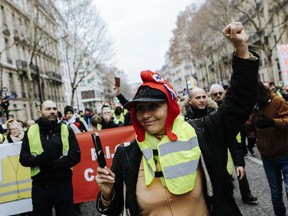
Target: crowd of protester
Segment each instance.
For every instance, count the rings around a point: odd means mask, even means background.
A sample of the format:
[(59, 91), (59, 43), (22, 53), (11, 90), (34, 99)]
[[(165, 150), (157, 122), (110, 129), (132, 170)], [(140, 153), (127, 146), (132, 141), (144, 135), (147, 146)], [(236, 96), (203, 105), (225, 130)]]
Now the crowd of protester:
[[(72, 172), (71, 168), (81, 161), (80, 149), (75, 134), (85, 132), (133, 125), (137, 138), (128, 147), (118, 148), (114, 158), (112, 168), (98, 166), (96, 180), (101, 191), (98, 196), (96, 206), (99, 212), (109, 215), (119, 215), (124, 207), (123, 188), (127, 187), (130, 192), (126, 194), (128, 201), (125, 205), (133, 215), (167, 212), (160, 196), (162, 188), (168, 188), (167, 195), (176, 202), (177, 206), (171, 206), (178, 216), (184, 211), (187, 216), (191, 210), (207, 215), (242, 215), (233, 199), (233, 174), (235, 174), (239, 184), (240, 193), (244, 204), (257, 205), (257, 197), (252, 195), (245, 169), (245, 159), (248, 154), (255, 156), (254, 148), (257, 147), (263, 161), (263, 165), (269, 185), (275, 215), (285, 215), (286, 211), (282, 196), (282, 180), (284, 180), (286, 194), (288, 194), (288, 141), (287, 133), (288, 117), (288, 86), (276, 85), (271, 81), (259, 82), (256, 90), (256, 86), (259, 55), (249, 52), (245, 42), (242, 24), (231, 23), (223, 32), (224, 36), (233, 25), (239, 28), (234, 37), (227, 36), (235, 46), (237, 55), (233, 55), (235, 66), (231, 84), (224, 87), (218, 83), (212, 84), (207, 92), (202, 88), (194, 86), (190, 89), (185, 89), (177, 96), (172, 86), (157, 74), (150, 71), (142, 71), (141, 76), (143, 83), (130, 102), (121, 94), (119, 86), (114, 88), (115, 95), (121, 104), (103, 103), (99, 112), (93, 107), (87, 107), (83, 110), (76, 110), (68, 104), (61, 112), (53, 101), (46, 101), (41, 104), (40, 111), (41, 115), (39, 119), (22, 121), (18, 119), (8, 118), (5, 124), (1, 126), (0, 143), (5, 144), (23, 142), (19, 161), (23, 166), (32, 167), (36, 165), (40, 167), (31, 177), (34, 183), (32, 191), (33, 211), (40, 213), (45, 209), (50, 212), (53, 206), (44, 202), (49, 198), (40, 195), (43, 191), (54, 195), (56, 213), (74, 215), (81, 214), (81, 203), (73, 205)], [(165, 162), (164, 156), (156, 152), (158, 145), (168, 145), (172, 141), (177, 141), (175, 145), (192, 140), (197, 137), (197, 145), (193, 142), (193, 161), (181, 151), (187, 151), (180, 144), (178, 152), (173, 148), (166, 150), (173, 155), (170, 162)], [(188, 182), (179, 170), (177, 179), (168, 177), (168, 163), (176, 163), (178, 159), (184, 161), (182, 165), (196, 161), (200, 163), (190, 175), (193, 183)], [(40, 149), (33, 144), (41, 140), (34, 134), (47, 135), (47, 139)], [(65, 203), (64, 205), (55, 194), (59, 193), (59, 189), (53, 186), (63, 183), (64, 178), (65, 184), (61, 189)], [(153, 122), (145, 121), (147, 111), (160, 122), (153, 128)], [(189, 204), (181, 202), (182, 197), (194, 202), (197, 195), (197, 204)], [(155, 201), (141, 199), (146, 196), (151, 197), (150, 192), (155, 192)], [(52, 191), (40, 187), (47, 180)], [(246, 66), (255, 76), (244, 76)], [(50, 136), (52, 132), (62, 136), (56, 140)], [(30, 153), (30, 147), (40, 154), (35, 156)], [(59, 164), (64, 164), (60, 169), (54, 165), (55, 160)], [(63, 151), (55, 145), (60, 142), (63, 146)], [(65, 134), (69, 147), (65, 146), (65, 138)], [(120, 161), (125, 152), (125, 161)], [(194, 194), (194, 187), (198, 190), (198, 194)], [(137, 163), (131, 167), (131, 160)], [(144, 186), (151, 185), (151, 191)], [(30, 211), (21, 215), (31, 215)], [(239, 67), (240, 61), (245, 69)], [(51, 141), (55, 146), (47, 145)], [(127, 166), (123, 171), (121, 166)], [(216, 153), (211, 157), (210, 152)], [(247, 79), (247, 86), (243, 85)], [(63, 155), (67, 159), (62, 161)], [(160, 203), (160, 207), (155, 204)]]
[[(94, 108), (85, 108), (84, 111), (75, 111), (72, 106), (66, 106), (62, 113), (58, 110), (58, 119), (73, 129), (74, 133), (79, 133), (83, 132), (131, 125), (130, 110), (122, 108), (128, 101), (120, 92), (119, 88), (115, 86), (115, 95), (124, 105), (110, 106), (109, 102), (102, 105), (100, 113)], [(249, 154), (255, 157), (255, 152), (254, 148), (257, 146), (257, 131), (261, 130), (263, 125), (254, 125), (253, 118), (259, 109), (258, 105), (263, 106), (264, 101), (260, 101), (255, 107), (253, 112), (239, 133), (237, 137), (238, 142), (233, 143), (235, 149), (229, 149), (227, 167), (227, 171), (232, 175), (234, 166), (238, 182), (243, 203), (250, 204), (257, 204), (257, 198), (252, 196), (247, 178), (247, 173), (243, 174), (245, 172), (245, 162), (243, 159)], [(191, 119), (200, 118), (210, 113), (215, 112), (225, 96), (226, 89), (220, 84), (212, 84), (208, 92), (196, 86), (180, 93), (177, 99), (183, 118), (186, 122)], [(27, 131), (31, 125), (35, 124), (36, 120), (31, 119), (24, 121), (18, 119), (10, 118), (1, 126), (0, 143), (5, 144), (19, 142), (23, 139), (25, 131)], [(274, 82), (263, 82), (262, 88), (266, 88), (273, 97), (281, 98), (277, 100), (284, 101), (284, 107), (286, 106), (288, 98), (288, 93), (275, 86)], [(283, 202), (280, 197), (282, 187), (281, 184), (277, 190), (271, 188), (272, 200), (275, 211), (284, 211)], [(270, 187), (275, 184), (271, 175), (271, 164), (269, 168), (265, 159), (271, 157), (265, 155), (267, 151), (273, 153), (273, 147), (264, 150), (260, 145), (260, 155), (264, 154), (264, 165)], [(81, 203), (75, 206), (75, 212), (80, 213)], [(263, 127), (275, 127), (272, 119), (268, 124)], [(29, 211), (20, 215), (32, 215)], [(268, 115), (261, 118), (267, 121)], [(278, 154), (285, 156), (285, 151)], [(240, 166), (244, 171), (239, 171)], [(276, 164), (279, 159), (275, 159)], [(272, 110), (277, 109), (272, 107)], [(286, 124), (282, 127), (287, 127)], [(280, 167), (280, 170), (285, 169)], [(283, 170), (283, 175), (286, 173)], [(232, 182), (235, 179), (231, 178)], [(274, 157), (272, 161), (274, 162)]]

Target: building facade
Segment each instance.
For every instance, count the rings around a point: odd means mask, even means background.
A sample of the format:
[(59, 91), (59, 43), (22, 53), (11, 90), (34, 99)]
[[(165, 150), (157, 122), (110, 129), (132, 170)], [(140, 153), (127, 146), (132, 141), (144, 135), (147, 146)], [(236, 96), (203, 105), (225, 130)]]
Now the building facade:
[[(44, 1), (42, 5), (38, 1), (30, 0), (25, 0), (21, 1), (13, 0), (1, 0), (0, 5), (0, 30), (0, 52), (1, 100), (8, 99), (10, 103), (9, 110), (10, 116), (24, 121), (28, 119), (34, 119), (38, 118), (38, 112), (40, 104), (45, 100), (52, 100), (56, 102), (59, 107), (64, 107), (65, 101), (63, 93), (64, 91), (60, 65), (59, 48), (59, 36), (57, 35), (58, 25), (56, 21), (47, 9), (54, 6), (47, 7), (48, 1)], [(2, 118), (4, 117), (2, 111)]]

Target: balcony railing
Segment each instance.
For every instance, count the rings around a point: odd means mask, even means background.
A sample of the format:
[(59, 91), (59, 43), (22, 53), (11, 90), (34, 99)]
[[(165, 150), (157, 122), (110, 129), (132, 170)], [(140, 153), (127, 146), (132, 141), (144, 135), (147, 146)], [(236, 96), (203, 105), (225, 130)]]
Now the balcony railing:
[(31, 64), (30, 66), (31, 72), (31, 74), (38, 75), (39, 67), (36, 65)]
[(27, 69), (27, 62), (20, 59), (16, 60), (16, 65), (18, 69), (18, 70), (22, 70), (26, 71)]
[(57, 73), (53, 71), (47, 71), (46, 74), (47, 75), (49, 79), (59, 82), (62, 82), (62, 75)]

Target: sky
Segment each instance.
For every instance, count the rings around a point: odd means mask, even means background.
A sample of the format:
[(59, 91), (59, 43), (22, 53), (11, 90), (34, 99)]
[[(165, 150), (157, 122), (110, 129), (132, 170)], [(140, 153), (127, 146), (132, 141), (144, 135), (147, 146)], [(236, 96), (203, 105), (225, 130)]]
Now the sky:
[(140, 71), (148, 69), (154, 71), (160, 69), (165, 63), (165, 55), (169, 48), (169, 42), (173, 35), (172, 32), (176, 27), (177, 16), (180, 12), (186, 10), (184, 9), (195, 0), (111, 0), (94, 0), (101, 17), (106, 24), (108, 29), (108, 36), (111, 38), (115, 52), (114, 56), (111, 60), (110, 64), (125, 72), (128, 76), (129, 83), (141, 82)]

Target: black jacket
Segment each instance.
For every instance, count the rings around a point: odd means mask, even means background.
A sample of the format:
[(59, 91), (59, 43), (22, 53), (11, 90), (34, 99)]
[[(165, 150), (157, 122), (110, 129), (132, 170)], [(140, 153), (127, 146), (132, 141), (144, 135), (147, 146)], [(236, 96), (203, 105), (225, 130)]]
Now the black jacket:
[[(216, 110), (215, 108), (210, 107), (206, 107), (206, 109), (198, 110), (200, 109), (194, 108), (190, 105), (191, 106), (187, 107), (187, 113), (185, 116), (185, 121), (189, 121), (192, 126), (194, 127), (193, 122), (197, 123), (199, 118), (202, 118), (208, 115), (208, 114), (213, 115), (215, 114)], [(228, 148), (229, 148), (233, 161), (234, 165), (237, 166), (245, 166), (244, 154), (243, 153), (241, 145), (238, 143), (236, 139), (234, 139), (234, 140)]]
[[(130, 111), (129, 109), (128, 112), (125, 114), (124, 119), (124, 126), (130, 125), (132, 124), (131, 120)], [(118, 94), (120, 95), (117, 95), (117, 97), (121, 104), (121, 105), (125, 106), (124, 105), (129, 102), (122, 94)]]
[(101, 121), (100, 119), (99, 124), (103, 127), (100, 129), (106, 129), (118, 127), (122, 126), (122, 124), (118, 124), (114, 122), (114, 118), (112, 116), (109, 121), (110, 122), (106, 122), (102, 116), (101, 117)]
[(190, 119), (201, 118), (207, 115), (207, 114), (212, 112), (216, 110), (215, 109), (210, 107), (206, 107), (206, 108), (202, 110), (194, 108), (190, 105), (186, 108), (187, 113), (184, 117), (185, 121), (188, 121)]
[(68, 126), (69, 134), (69, 148), (68, 155), (62, 157), (62, 152), (61, 129), (61, 123), (57, 123), (51, 127), (45, 127), (42, 122), (38, 122), (40, 129), (40, 136), (42, 147), (44, 151), (41, 155), (35, 156), (31, 155), (30, 150), (29, 141), (27, 135), (28, 129), (26, 132), (23, 139), (20, 155), (20, 162), (23, 166), (28, 167), (40, 166), (40, 173), (31, 178), (33, 180), (32, 184), (43, 185), (52, 185), (72, 181), (72, 171), (70, 168), (74, 166), (80, 162), (80, 150), (78, 142), (72, 129)]
[[(212, 182), (214, 193), (213, 197), (210, 198), (205, 194), (206, 201), (208, 209), (211, 211), (211, 215), (218, 216), (230, 216), (241, 215), (240, 211), (234, 200), (232, 192), (232, 188), (228, 186), (230, 181), (229, 175), (226, 169), (227, 159), (227, 148), (233, 141), (250, 114), (256, 102), (258, 69), (259, 60), (247, 60), (238, 58), (234, 55), (233, 60), (233, 72), (231, 80), (231, 85), (227, 92), (223, 103), (214, 115), (209, 114), (203, 118), (199, 119), (196, 125), (196, 131), (203, 158), (204, 158), (207, 169)], [(136, 187), (140, 162), (142, 158), (142, 153), (135, 141), (125, 148), (123, 147), (118, 148), (113, 159), (113, 164), (111, 168), (116, 175), (115, 182), (115, 196), (111, 204), (107, 209), (103, 209), (99, 193), (96, 205), (97, 209), (102, 213), (108, 215), (119, 215), (123, 208), (123, 180), (125, 180), (127, 192), (126, 199), (126, 204), (130, 211), (131, 215), (135, 216), (139, 216), (139, 208), (136, 196)]]

